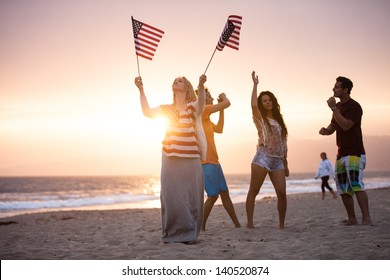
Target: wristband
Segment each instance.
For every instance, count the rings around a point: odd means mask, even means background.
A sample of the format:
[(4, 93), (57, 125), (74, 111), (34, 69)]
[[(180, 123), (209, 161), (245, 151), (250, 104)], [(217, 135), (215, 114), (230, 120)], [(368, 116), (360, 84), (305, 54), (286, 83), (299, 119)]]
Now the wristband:
[(337, 110), (337, 106), (336, 105), (332, 107), (331, 108), (331, 109), (333, 112)]

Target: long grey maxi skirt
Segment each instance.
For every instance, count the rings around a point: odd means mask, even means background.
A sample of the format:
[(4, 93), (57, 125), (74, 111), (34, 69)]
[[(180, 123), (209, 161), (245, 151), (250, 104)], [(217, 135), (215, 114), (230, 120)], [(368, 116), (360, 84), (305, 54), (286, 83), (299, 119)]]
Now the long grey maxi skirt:
[(161, 192), (160, 196), (161, 204), (162, 226), (162, 241), (169, 243), (176, 242), (188, 242), (196, 240), (200, 231), (203, 215), (204, 193), (204, 183), (203, 172), (199, 158), (191, 158), (169, 157), (162, 154), (161, 183)]

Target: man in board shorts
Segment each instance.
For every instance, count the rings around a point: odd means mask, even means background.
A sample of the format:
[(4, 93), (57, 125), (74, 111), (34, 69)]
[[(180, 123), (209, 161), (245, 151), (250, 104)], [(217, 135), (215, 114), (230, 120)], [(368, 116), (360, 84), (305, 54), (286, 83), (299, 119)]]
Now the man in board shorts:
[[(206, 223), (212, 209), (219, 196), (221, 197), (222, 203), (229, 216), (233, 222), (236, 228), (241, 227), (240, 223), (235, 212), (234, 206), (230, 197), (228, 188), (221, 165), (220, 165), (217, 151), (214, 139), (214, 133), (222, 133), (224, 125), (224, 110), (230, 106), (230, 102), (225, 93), (221, 93), (218, 97), (218, 104), (213, 104), (214, 99), (207, 88), (205, 88), (206, 94), (206, 105), (202, 117), (202, 124), (206, 138), (207, 144), (207, 152), (206, 159), (201, 161), (204, 174), (205, 188), (207, 195), (207, 199), (204, 204), (204, 215), (201, 230), (205, 231), (206, 227)], [(214, 124), (211, 120), (210, 115), (219, 111), (219, 116), (218, 123)]]
[[(333, 90), (334, 95), (327, 100), (328, 105), (331, 109), (333, 113), (331, 122), (327, 128), (322, 127), (319, 132), (322, 135), (332, 135), (336, 130), (336, 141), (338, 148), (337, 158), (335, 167), (337, 192), (341, 195), (343, 203), (348, 215), (347, 225), (354, 225), (358, 223), (355, 213), (353, 197), (355, 193), (362, 215), (362, 224), (367, 225), (373, 225), (369, 211), (369, 207), (368, 198), (363, 181), (363, 173), (366, 163), (366, 156), (363, 141), (361, 126), (361, 120), (363, 112), (359, 103), (350, 97), (353, 84), (351, 80), (345, 77), (337, 77)], [(339, 98), (340, 100), (337, 104), (335, 98)]]

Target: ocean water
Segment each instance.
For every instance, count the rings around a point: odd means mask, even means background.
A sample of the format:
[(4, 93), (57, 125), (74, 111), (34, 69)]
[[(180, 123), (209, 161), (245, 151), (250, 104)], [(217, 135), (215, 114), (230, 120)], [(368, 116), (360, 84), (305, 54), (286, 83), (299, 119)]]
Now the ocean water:
[[(160, 208), (160, 182), (158, 177), (152, 176), (90, 176), (88, 177), (0, 177), (0, 217), (9, 217), (20, 214), (51, 211), (76, 210), (95, 210), (141, 208)], [(287, 178), (287, 194), (321, 192), (320, 180), (316, 180), (313, 173), (296, 173)], [(250, 179), (250, 174), (236, 175), (225, 174), (233, 203), (245, 202)], [(364, 182), (367, 190), (386, 187), (390, 186), (390, 172), (365, 172)], [(275, 196), (273, 186), (267, 177), (257, 199)], [(335, 184), (332, 178), (329, 182), (335, 191)]]

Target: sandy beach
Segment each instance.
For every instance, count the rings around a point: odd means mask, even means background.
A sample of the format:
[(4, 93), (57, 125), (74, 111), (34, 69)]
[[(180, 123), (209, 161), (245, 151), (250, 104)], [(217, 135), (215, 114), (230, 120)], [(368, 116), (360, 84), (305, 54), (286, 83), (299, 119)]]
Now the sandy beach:
[[(321, 200), (320, 193), (289, 195), (286, 223), (286, 229), (280, 231), (277, 227), (276, 198), (269, 198), (257, 202), (255, 209), (255, 229), (246, 228), (245, 204), (235, 204), (235, 209), (243, 227), (235, 228), (222, 206), (215, 205), (209, 218), (206, 231), (201, 233), (195, 245), (175, 244), (160, 245), (161, 230), (159, 209), (105, 210), (97, 211), (73, 211), (51, 212), (22, 215), (0, 219), (0, 260), (29, 260), (33, 259), (48, 260), (56, 259), (87, 260), (173, 260), (177, 259), (186, 260), (194, 259), (227, 260), (237, 259), (292, 260), (390, 260), (390, 188), (368, 190), (371, 214), (375, 226), (346, 226), (342, 223), (346, 216), (340, 197), (334, 200), (328, 192), (325, 200)], [(360, 211), (355, 198), (355, 207), (360, 220)]]

